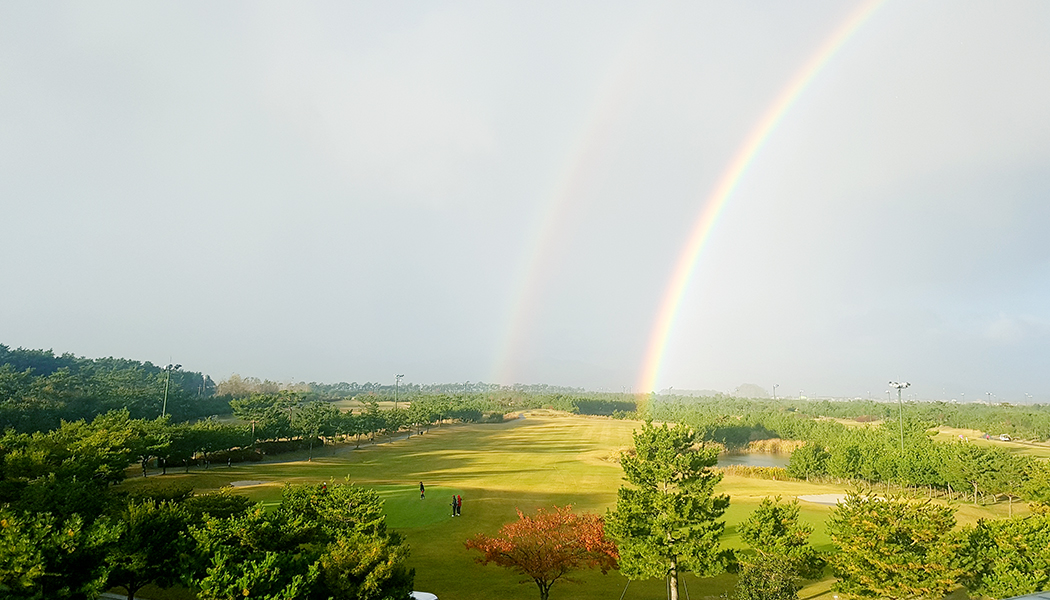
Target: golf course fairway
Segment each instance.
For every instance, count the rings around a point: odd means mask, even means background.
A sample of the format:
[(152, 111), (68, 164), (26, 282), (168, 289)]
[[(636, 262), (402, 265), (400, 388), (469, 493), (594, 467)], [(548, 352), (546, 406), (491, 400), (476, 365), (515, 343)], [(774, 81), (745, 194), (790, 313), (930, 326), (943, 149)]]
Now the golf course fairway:
[[(235, 492), (272, 507), (278, 504), (283, 484), (347, 480), (377, 490), (384, 500), (389, 526), (405, 535), (412, 549), (408, 565), (416, 570), (415, 589), (435, 593), (442, 600), (537, 599), (536, 585), (512, 572), (493, 566), (481, 566), (473, 560), (480, 554), (466, 550), (463, 542), (477, 533), (495, 534), (500, 526), (517, 518), (516, 509), (529, 513), (539, 507), (572, 504), (575, 510), (603, 513), (615, 504), (617, 489), (623, 483), (618, 452), (632, 446), (631, 434), (640, 422), (538, 411), (498, 424), (444, 425), (422, 435), (400, 436), (374, 446), (363, 440), (359, 450), (352, 444), (325, 447), (308, 462), (305, 455), (281, 455), (273, 462), (213, 467), (209, 470), (169, 471), (168, 476), (126, 481), (130, 487), (168, 482), (190, 485), (202, 492), (238, 482)], [(803, 495), (843, 493), (841, 485), (725, 476), (718, 490), (731, 496), (723, 545), (741, 548), (736, 528), (765, 497), (779, 495), (788, 500)], [(582, 583), (559, 582), (550, 590), (552, 599), (658, 599), (666, 597), (664, 581), (639, 581), (630, 583), (616, 571), (606, 574), (585, 571), (574, 574)], [(724, 598), (732, 595), (735, 577), (728, 575), (702, 579), (686, 575), (689, 598)], [(832, 549), (823, 524), (833, 507), (801, 502), (801, 519), (815, 528), (810, 541), (820, 550)], [(971, 523), (980, 517), (1005, 516), (1006, 507), (959, 506), (958, 521)], [(799, 595), (806, 600), (831, 600), (831, 578), (809, 584)], [(450, 506), (452, 495), (462, 495), (462, 515), (454, 518)], [(419, 483), (426, 485), (426, 498), (420, 500)]]

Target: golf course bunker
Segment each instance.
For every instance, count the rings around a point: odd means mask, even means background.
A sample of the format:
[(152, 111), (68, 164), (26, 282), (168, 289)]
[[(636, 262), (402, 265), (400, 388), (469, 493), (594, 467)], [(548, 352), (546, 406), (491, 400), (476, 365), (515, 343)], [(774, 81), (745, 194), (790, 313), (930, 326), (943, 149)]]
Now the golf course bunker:
[(239, 487), (243, 487), (261, 485), (271, 483), (267, 481), (253, 480), (232, 481), (229, 485), (234, 488)]
[(816, 495), (804, 495), (796, 496), (799, 500), (823, 505), (834, 506), (845, 499), (846, 495), (844, 494), (818, 494)]

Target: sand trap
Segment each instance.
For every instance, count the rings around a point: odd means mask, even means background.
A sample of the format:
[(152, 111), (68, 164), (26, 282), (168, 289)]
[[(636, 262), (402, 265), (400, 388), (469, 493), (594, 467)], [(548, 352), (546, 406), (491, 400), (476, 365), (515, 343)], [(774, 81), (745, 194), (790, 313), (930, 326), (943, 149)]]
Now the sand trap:
[(240, 481), (235, 481), (228, 484), (232, 487), (242, 487), (260, 485), (270, 483), (266, 481), (252, 480), (242, 480)]
[(817, 495), (804, 495), (796, 497), (800, 500), (813, 503), (825, 505), (834, 506), (846, 498), (846, 494), (819, 494)]

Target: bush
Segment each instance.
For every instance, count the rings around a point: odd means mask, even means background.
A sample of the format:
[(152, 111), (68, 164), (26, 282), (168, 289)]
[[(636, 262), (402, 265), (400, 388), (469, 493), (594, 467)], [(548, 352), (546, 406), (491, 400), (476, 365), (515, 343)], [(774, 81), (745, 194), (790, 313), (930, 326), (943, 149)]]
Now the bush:
[(801, 578), (796, 572), (796, 564), (788, 557), (777, 555), (764, 555), (760, 554), (742, 562), (735, 597), (739, 600), (794, 600), (798, 598), (798, 591), (801, 587)]
[(194, 522), (201, 522), (205, 515), (215, 518), (224, 519), (245, 513), (253, 504), (246, 496), (232, 494), (229, 489), (223, 489), (218, 492), (210, 493), (189, 497), (182, 503)]
[(213, 464), (220, 464), (228, 461), (233, 463), (254, 462), (262, 461), (263, 456), (258, 451), (250, 448), (238, 448), (211, 453), (210, 457)]

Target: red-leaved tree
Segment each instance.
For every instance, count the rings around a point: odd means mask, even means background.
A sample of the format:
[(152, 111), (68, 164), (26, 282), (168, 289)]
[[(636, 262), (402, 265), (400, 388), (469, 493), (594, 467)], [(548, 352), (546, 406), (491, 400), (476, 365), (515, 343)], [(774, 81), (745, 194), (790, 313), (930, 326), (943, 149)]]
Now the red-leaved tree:
[(618, 553), (615, 544), (605, 536), (603, 518), (598, 514), (572, 514), (570, 506), (549, 510), (539, 509), (535, 516), (527, 516), (518, 510), (519, 521), (504, 525), (496, 538), (479, 534), (465, 543), (466, 547), (483, 552), (483, 557), (476, 559), (483, 564), (492, 563), (522, 573), (535, 581), (539, 589), (541, 600), (548, 600), (550, 587), (559, 580), (580, 583), (566, 576), (573, 571), (598, 568), (604, 574), (617, 566)]

